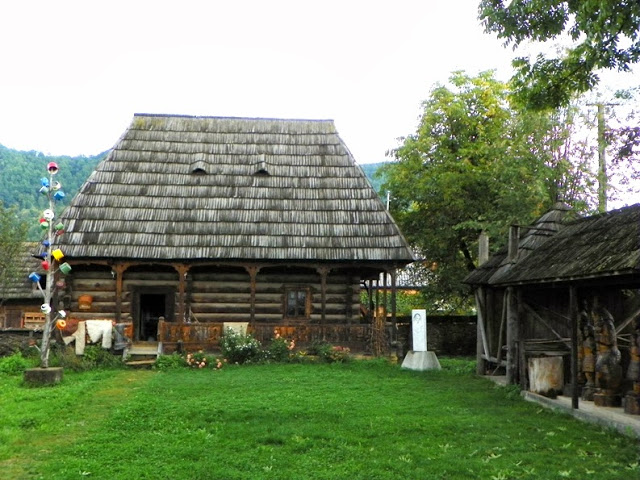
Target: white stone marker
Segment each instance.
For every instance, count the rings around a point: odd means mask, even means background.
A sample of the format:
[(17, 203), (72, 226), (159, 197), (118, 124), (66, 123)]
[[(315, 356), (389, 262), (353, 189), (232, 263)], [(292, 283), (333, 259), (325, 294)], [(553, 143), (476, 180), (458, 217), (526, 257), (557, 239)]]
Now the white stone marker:
[(412, 345), (413, 349), (408, 352), (402, 364), (402, 368), (421, 371), (435, 369), (442, 369), (435, 353), (427, 351), (427, 337), (426, 310), (422, 309), (412, 310), (412, 334), (413, 340)]
[(418, 352), (427, 351), (427, 335), (426, 314), (426, 310), (412, 310), (412, 323), (413, 351)]

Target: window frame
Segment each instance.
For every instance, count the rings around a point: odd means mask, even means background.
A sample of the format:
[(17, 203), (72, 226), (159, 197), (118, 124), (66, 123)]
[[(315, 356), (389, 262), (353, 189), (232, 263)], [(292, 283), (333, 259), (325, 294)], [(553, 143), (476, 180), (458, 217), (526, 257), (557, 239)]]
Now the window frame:
[[(311, 315), (311, 287), (306, 285), (284, 285), (283, 306), (283, 318), (287, 320), (309, 320)], [(290, 308), (289, 309), (290, 304), (289, 300), (291, 292), (296, 292), (296, 304), (294, 308), (293, 316), (289, 314)], [(299, 301), (298, 296), (300, 293), (304, 293), (304, 311), (302, 311), (301, 304)]]

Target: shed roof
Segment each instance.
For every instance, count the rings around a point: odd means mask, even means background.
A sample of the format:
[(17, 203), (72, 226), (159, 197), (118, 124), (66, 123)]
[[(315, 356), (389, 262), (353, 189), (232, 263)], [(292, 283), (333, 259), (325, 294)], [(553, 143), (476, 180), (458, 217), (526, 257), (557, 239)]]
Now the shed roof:
[[(515, 263), (509, 263), (506, 251), (500, 252), (486, 264), (467, 278), (466, 283), (500, 285), (565, 282), (598, 278), (602, 279), (627, 275), (640, 276), (640, 203), (631, 206), (592, 216), (558, 223), (559, 229), (540, 241), (524, 256), (519, 256)], [(527, 242), (526, 235), (520, 241), (521, 246)]]
[(4, 292), (0, 292), (0, 297), (4, 300), (21, 300), (42, 298), (42, 293), (35, 287), (33, 283), (28, 277), (31, 272), (39, 270), (37, 261), (33, 258), (32, 254), (37, 248), (39, 244), (36, 242), (25, 242), (20, 255), (17, 259), (16, 269), (16, 273), (15, 277), (10, 278), (4, 288)]
[(67, 230), (59, 244), (68, 257), (173, 260), (230, 259), (308, 261), (348, 261), (405, 264), (414, 260), (408, 244), (340, 137), (331, 120), (296, 120), (207, 117), (137, 114), (120, 140), (87, 180), (62, 217)]

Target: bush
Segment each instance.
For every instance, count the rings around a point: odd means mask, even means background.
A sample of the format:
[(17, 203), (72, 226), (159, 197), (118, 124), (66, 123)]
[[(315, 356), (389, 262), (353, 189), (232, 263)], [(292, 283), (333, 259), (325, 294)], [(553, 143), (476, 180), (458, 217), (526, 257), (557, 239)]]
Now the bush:
[(0, 358), (0, 372), (9, 375), (18, 375), (25, 371), (24, 370), (33, 366), (33, 362), (26, 358), (19, 352), (17, 352), (9, 356)]
[(223, 355), (228, 362), (239, 364), (248, 363), (260, 360), (262, 356), (262, 351), (260, 343), (253, 337), (249, 334), (245, 334), (237, 333), (231, 329), (227, 328), (220, 340), (220, 348)]
[(308, 354), (317, 356), (322, 360), (328, 363), (344, 363), (351, 360), (349, 348), (340, 346), (333, 346), (332, 344), (325, 342), (314, 342), (308, 350)]
[(63, 350), (55, 352), (52, 356), (51, 365), (57, 366), (72, 370), (77, 372), (86, 370), (90, 367), (85, 364), (82, 357), (76, 355), (74, 348), (68, 348)]
[(120, 356), (113, 355), (109, 350), (106, 350), (96, 345), (90, 345), (85, 348), (82, 363), (88, 368), (100, 367), (105, 368), (112, 368), (121, 367), (124, 365)]
[(184, 357), (176, 353), (169, 355), (162, 355), (158, 356), (153, 366), (153, 368), (163, 371), (187, 367), (187, 363)]
[(290, 341), (283, 337), (276, 331), (274, 337), (271, 341), (265, 352), (265, 358), (268, 360), (272, 360), (278, 362), (289, 362), (294, 356), (295, 341), (290, 339)]

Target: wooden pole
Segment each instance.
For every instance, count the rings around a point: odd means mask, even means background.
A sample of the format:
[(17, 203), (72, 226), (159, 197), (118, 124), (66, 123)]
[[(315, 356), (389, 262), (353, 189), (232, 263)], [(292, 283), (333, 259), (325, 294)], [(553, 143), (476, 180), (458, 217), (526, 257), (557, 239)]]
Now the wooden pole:
[(570, 286), (569, 291), (569, 306), (571, 322), (571, 374), (572, 396), (572, 409), (579, 409), (578, 384), (578, 311), (577, 290), (575, 286)]
[(517, 341), (518, 337), (518, 315), (516, 294), (513, 287), (508, 287), (507, 292), (507, 350), (506, 381), (508, 385), (516, 383), (518, 368)]
[(489, 352), (485, 329), (485, 316), (487, 308), (485, 308), (485, 296), (483, 287), (479, 287), (476, 291), (475, 294), (477, 313), (477, 344), (476, 351), (477, 362), (476, 373), (479, 375), (484, 375), (486, 370), (486, 363), (485, 358), (489, 359)]

